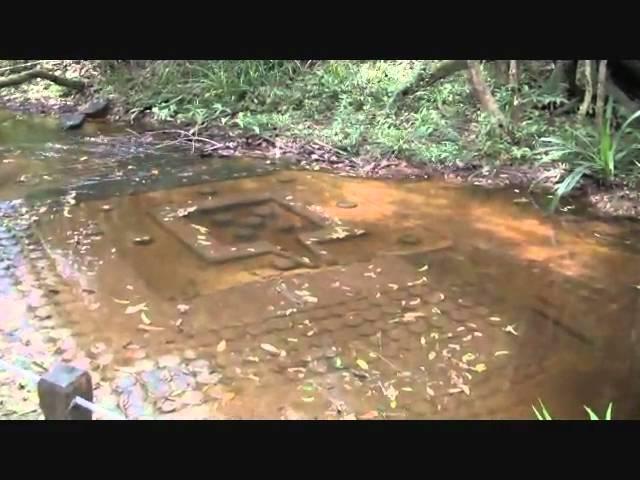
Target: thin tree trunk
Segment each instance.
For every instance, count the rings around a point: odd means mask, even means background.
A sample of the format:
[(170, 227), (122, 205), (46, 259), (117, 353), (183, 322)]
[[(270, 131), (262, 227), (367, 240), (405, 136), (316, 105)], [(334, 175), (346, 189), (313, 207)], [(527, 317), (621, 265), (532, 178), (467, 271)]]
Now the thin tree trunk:
[(498, 105), (489, 88), (483, 78), (479, 61), (470, 60), (467, 62), (468, 68), (469, 81), (473, 92), (483, 109), (489, 113), (497, 122), (502, 128), (506, 128), (507, 124), (506, 118), (500, 110)]
[(518, 104), (518, 81), (519, 79), (518, 64), (517, 60), (510, 60), (509, 65), (509, 86), (512, 95), (511, 100), (511, 120), (514, 121), (515, 120), (516, 108)]
[(585, 117), (592, 102), (593, 94), (593, 83), (592, 79), (593, 75), (592, 73), (593, 69), (592, 62), (591, 60), (585, 60), (584, 72), (585, 82), (585, 90), (584, 99), (582, 104), (579, 110), (579, 114), (581, 117)]
[(85, 87), (85, 83), (80, 80), (70, 79), (62, 77), (42, 69), (34, 69), (21, 73), (5, 77), (0, 77), (0, 88), (15, 86), (26, 82), (36, 78), (40, 78), (48, 80), (56, 84), (75, 90), (81, 90)]
[(607, 60), (603, 60), (599, 62), (598, 79), (597, 89), (596, 104), (596, 122), (599, 127), (602, 128), (604, 124), (604, 111), (606, 90), (607, 70)]

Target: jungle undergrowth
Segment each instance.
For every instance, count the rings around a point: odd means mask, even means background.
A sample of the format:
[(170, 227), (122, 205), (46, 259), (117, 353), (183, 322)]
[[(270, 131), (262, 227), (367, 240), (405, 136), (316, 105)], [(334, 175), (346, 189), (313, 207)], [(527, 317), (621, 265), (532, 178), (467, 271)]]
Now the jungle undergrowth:
[[(138, 68), (114, 67), (104, 71), (101, 85), (105, 92), (121, 97), (128, 104), (132, 117), (149, 110), (156, 120), (174, 120), (194, 126), (222, 126), (264, 136), (277, 135), (296, 139), (320, 141), (348, 155), (375, 158), (401, 158), (417, 162), (444, 164), (461, 164), (474, 160), (501, 164), (530, 160), (537, 139), (551, 132), (544, 112), (530, 112), (517, 124), (515, 141), (503, 138), (485, 114), (481, 113), (470, 94), (465, 74), (461, 72), (427, 89), (418, 89), (395, 109), (388, 108), (390, 101), (399, 88), (412, 78), (422, 61), (261, 61), (157, 61)], [(511, 92), (506, 88), (494, 87), (501, 106), (511, 103)], [(534, 90), (525, 90), (520, 94), (523, 102), (528, 101)], [(429, 62), (427, 69), (433, 68), (438, 62)]]

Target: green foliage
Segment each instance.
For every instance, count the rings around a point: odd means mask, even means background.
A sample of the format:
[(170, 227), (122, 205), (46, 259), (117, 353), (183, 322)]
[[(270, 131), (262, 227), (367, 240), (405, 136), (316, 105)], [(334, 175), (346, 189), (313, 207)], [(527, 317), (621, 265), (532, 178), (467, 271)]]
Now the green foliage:
[[(538, 420), (553, 420), (553, 419), (540, 399), (539, 400), (540, 406), (540, 410), (536, 409), (536, 407), (532, 406), (534, 412)], [(590, 408), (584, 405), (584, 407), (588, 414), (590, 420), (600, 420), (599, 416)], [(612, 420), (613, 403), (610, 403), (605, 414), (604, 420)]]
[(538, 154), (542, 156), (540, 163), (566, 160), (570, 169), (564, 180), (554, 187), (554, 198), (551, 205), (552, 211), (556, 208), (561, 198), (571, 192), (585, 175), (590, 175), (605, 181), (611, 181), (621, 169), (627, 169), (632, 165), (627, 160), (630, 153), (640, 148), (638, 132), (632, 132), (630, 127), (633, 121), (640, 117), (640, 111), (636, 112), (627, 119), (618, 131), (613, 131), (613, 102), (609, 101), (602, 127), (598, 129), (590, 128), (575, 128), (563, 136), (555, 137), (546, 137), (541, 140), (542, 145), (538, 150)]
[(458, 125), (466, 112), (468, 89), (463, 77), (455, 78), (422, 92), (418, 92), (397, 111), (389, 111), (388, 104), (398, 89), (409, 81), (424, 62), (420, 61), (256, 61), (169, 61), (151, 62), (140, 68), (116, 64), (104, 69), (104, 87), (107, 92), (121, 96), (131, 103), (133, 114), (148, 108), (158, 120), (179, 120), (197, 125), (219, 124), (261, 134), (275, 131), (295, 138), (320, 140), (348, 153), (376, 156), (396, 156), (423, 161), (449, 162), (457, 160), (463, 152)]
[(534, 412), (538, 420), (552, 420), (551, 416), (548, 412), (546, 408), (540, 399), (539, 398), (540, 407), (540, 411), (537, 410), (535, 406), (532, 406)]

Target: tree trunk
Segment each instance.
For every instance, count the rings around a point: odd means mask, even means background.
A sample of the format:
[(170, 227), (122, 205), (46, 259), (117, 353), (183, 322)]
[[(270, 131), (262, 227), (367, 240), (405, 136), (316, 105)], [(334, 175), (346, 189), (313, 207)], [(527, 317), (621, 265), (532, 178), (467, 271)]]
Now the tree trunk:
[(572, 98), (577, 95), (578, 89), (576, 80), (578, 60), (563, 60), (561, 61), (554, 61), (555, 67), (547, 84), (547, 89), (549, 93), (561, 95), (568, 98)]
[(591, 60), (585, 60), (584, 70), (585, 84), (585, 90), (584, 99), (582, 104), (579, 110), (579, 114), (581, 117), (585, 117), (592, 102), (593, 94), (593, 68)]
[(70, 79), (56, 75), (48, 71), (41, 69), (34, 69), (21, 73), (5, 77), (0, 77), (0, 88), (15, 86), (26, 82), (36, 78), (40, 78), (45, 79), (59, 85), (75, 90), (81, 90), (85, 87), (85, 83), (80, 80)]
[(599, 62), (598, 79), (597, 87), (596, 106), (596, 122), (598, 127), (602, 128), (604, 124), (604, 110), (606, 91), (607, 69), (607, 60), (603, 60)]
[(496, 101), (483, 78), (479, 61), (470, 60), (467, 62), (469, 81), (474, 95), (484, 110), (492, 116), (502, 128), (506, 128), (507, 124), (506, 118), (500, 110)]

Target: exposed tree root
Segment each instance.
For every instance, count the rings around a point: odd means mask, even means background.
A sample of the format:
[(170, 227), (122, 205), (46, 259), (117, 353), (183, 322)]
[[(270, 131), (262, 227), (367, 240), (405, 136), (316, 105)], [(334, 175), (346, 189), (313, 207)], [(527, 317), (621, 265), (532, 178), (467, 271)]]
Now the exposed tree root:
[(16, 86), (34, 79), (39, 78), (45, 79), (58, 85), (75, 90), (81, 90), (85, 88), (86, 84), (80, 80), (65, 78), (43, 69), (34, 69), (25, 72), (5, 77), (0, 77), (0, 88)]

